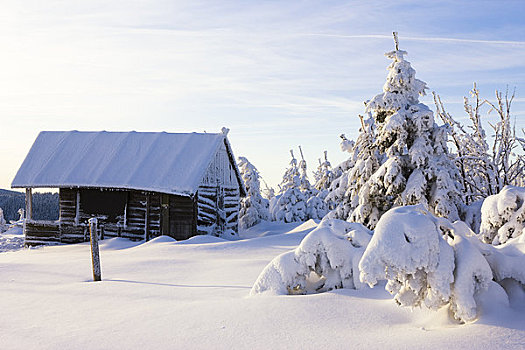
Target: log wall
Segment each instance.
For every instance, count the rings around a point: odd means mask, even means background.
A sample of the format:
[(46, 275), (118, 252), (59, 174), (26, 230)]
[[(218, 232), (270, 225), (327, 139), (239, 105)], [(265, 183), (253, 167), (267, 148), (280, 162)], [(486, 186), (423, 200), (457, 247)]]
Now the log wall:
[(225, 194), (224, 199), (224, 208), (226, 216), (226, 229), (231, 230), (236, 233), (238, 232), (238, 216), (240, 208), (240, 199), (239, 188), (237, 187), (235, 188), (225, 188), (224, 191)]
[(238, 215), (240, 202), (239, 188), (229, 188), (201, 185), (197, 194), (197, 234), (211, 234), (220, 235), (230, 230), (238, 233)]
[(77, 203), (77, 189), (63, 189), (62, 187), (59, 191), (59, 221), (64, 224), (73, 225), (75, 224), (76, 211)]
[(197, 233), (201, 235), (206, 234), (212, 234), (216, 230), (219, 223), (218, 216), (219, 214), (217, 210), (218, 208), (217, 204), (218, 198), (217, 187), (201, 185), (197, 193)]
[(51, 221), (36, 221), (27, 219), (24, 225), (25, 239), (25, 245), (28, 246), (58, 244), (60, 243), (60, 237), (59, 224), (55, 222)]

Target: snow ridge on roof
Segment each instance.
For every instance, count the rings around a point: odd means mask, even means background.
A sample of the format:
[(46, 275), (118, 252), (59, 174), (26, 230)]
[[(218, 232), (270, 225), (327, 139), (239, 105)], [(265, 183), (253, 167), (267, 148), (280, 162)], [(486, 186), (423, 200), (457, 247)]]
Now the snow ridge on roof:
[(195, 193), (209, 164), (216, 153), (221, 142), (226, 140), (226, 133), (177, 133), (155, 132), (115, 132), (43, 131), (38, 136), (12, 183), (12, 187), (85, 187), (134, 189), (182, 195), (191, 195)]

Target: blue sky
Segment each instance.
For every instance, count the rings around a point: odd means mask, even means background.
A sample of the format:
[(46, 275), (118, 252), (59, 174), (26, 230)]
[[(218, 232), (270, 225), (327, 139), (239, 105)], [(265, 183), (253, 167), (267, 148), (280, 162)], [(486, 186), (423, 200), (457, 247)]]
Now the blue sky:
[[(382, 55), (393, 48), (392, 31), (399, 31), (401, 49), (406, 50), (419, 79), (441, 95), (449, 111), (463, 119), (462, 101), (475, 80), (484, 97), (493, 98), (495, 89), (516, 88), (517, 97), (513, 106), (513, 114), (520, 130), (525, 124), (525, 1), (130, 1), (4, 1), (0, 2), (0, 116), (2, 124), (0, 131), (0, 188), (7, 188), (39, 131), (44, 130), (125, 130), (178, 132), (199, 131), (218, 132), (223, 125), (231, 128), (230, 139), (237, 156), (244, 155), (254, 163), (270, 185), (276, 186), (289, 160), (289, 149), (302, 145), (311, 171), (326, 149), (333, 165), (346, 158), (339, 150), (339, 134), (344, 133), (350, 138), (355, 138), (364, 101), (381, 92), (389, 61)], [(434, 109), (429, 95), (421, 100)]]

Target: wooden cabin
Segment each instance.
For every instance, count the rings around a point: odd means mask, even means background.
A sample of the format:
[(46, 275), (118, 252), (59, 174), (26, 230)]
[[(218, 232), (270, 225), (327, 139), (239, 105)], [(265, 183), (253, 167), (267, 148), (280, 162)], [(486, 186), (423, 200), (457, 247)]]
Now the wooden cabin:
[[(168, 235), (179, 241), (196, 235), (209, 234), (221, 236), (235, 234), (238, 228), (239, 197), (245, 196), (245, 189), (227, 136), (228, 130), (224, 128), (222, 133), (113, 132), (45, 131), (40, 133), (12, 182), (12, 188), (26, 188), (26, 219), (24, 229), (26, 245), (86, 242), (89, 238), (87, 219), (97, 216), (99, 224), (99, 234), (103, 237), (123, 237), (135, 240), (147, 240), (162, 235)], [(59, 221), (32, 220), (32, 192), (33, 188), (56, 188), (59, 192)]]

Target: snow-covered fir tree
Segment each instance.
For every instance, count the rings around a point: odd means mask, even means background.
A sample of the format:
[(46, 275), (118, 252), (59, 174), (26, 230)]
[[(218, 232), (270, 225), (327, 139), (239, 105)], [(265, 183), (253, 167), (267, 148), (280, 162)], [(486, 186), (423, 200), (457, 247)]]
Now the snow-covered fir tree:
[(299, 162), (300, 176), (300, 189), (306, 202), (306, 219), (311, 219), (320, 220), (328, 213), (327, 206), (324, 201), (323, 198), (319, 197), (319, 191), (314, 187), (312, 187), (308, 179), (307, 170), (307, 164), (304, 158), (301, 146), (299, 146), (299, 150), (301, 155), (301, 161)]
[(7, 228), (7, 225), (2, 208), (0, 208), (0, 232), (4, 232)]
[(324, 161), (319, 160), (319, 165), (317, 169), (314, 173), (314, 178), (315, 182), (313, 187), (311, 190), (311, 195), (307, 202), (307, 208), (308, 218), (319, 220), (323, 218), (328, 212), (330, 208), (330, 204), (324, 201), (329, 192), (330, 185), (334, 178), (334, 172), (327, 157), (327, 151), (324, 151)]
[(261, 222), (261, 220), (269, 220), (269, 201), (261, 196), (260, 183), (260, 175), (257, 169), (250, 163), (246, 157), (239, 157), (239, 162), (238, 164), (240, 172), (246, 188), (246, 196), (241, 199), (241, 204), (239, 214), (239, 224), (240, 228), (245, 229), (253, 226)]
[(271, 202), (270, 210), (272, 219), (276, 221), (293, 222), (299, 222), (307, 220), (307, 198), (301, 190), (301, 176), (296, 158), (295, 158), (292, 150), (290, 150), (292, 158), (290, 162), (290, 166), (286, 169), (282, 182), (279, 185), (280, 190), (277, 196)]
[(294, 155), (292, 150), (290, 150), (291, 160), (288, 168), (286, 169), (281, 182), (278, 186), (279, 186), (279, 194), (284, 192), (290, 188), (300, 188), (300, 175), (297, 160)]
[(299, 163), (299, 168), (300, 176), (299, 174), (300, 186), (300, 190), (304, 192), (309, 197), (310, 191), (311, 193), (312, 189), (307, 173), (307, 164), (304, 158), (303, 152), (301, 146), (299, 146), (299, 150), (301, 155), (301, 159)]
[(421, 203), (429, 207), (434, 214), (454, 220), (458, 219), (463, 205), (462, 192), (458, 169), (449, 157), (446, 145), (447, 139), (447, 128), (438, 126), (434, 121), (433, 112), (425, 105), (419, 102), (419, 96), (425, 95), (426, 83), (415, 78), (415, 71), (404, 57), (408, 53), (398, 49), (397, 35), (394, 35), (396, 50), (384, 54), (393, 61), (388, 67), (389, 72), (382, 92), (366, 103), (367, 118), (362, 118), (362, 127), (352, 155), (355, 159), (355, 164), (347, 173), (347, 187), (341, 203), (332, 215), (336, 217), (361, 223), (370, 228), (374, 228), (381, 215), (394, 206), (408, 205)]
[(327, 151), (324, 151), (324, 161), (319, 160), (319, 165), (314, 175), (315, 182), (313, 187), (319, 191), (319, 196), (324, 199), (328, 193), (331, 184), (335, 177), (335, 175), (330, 162), (328, 160)]

